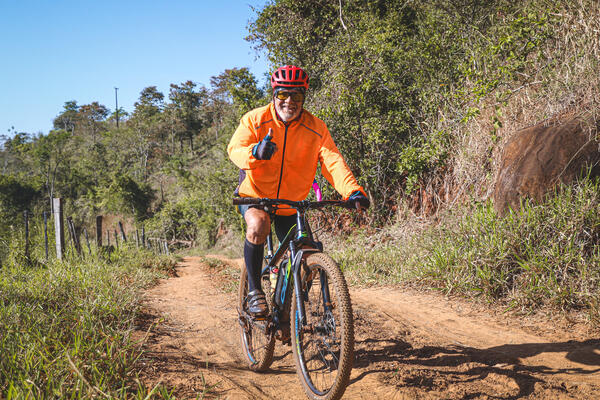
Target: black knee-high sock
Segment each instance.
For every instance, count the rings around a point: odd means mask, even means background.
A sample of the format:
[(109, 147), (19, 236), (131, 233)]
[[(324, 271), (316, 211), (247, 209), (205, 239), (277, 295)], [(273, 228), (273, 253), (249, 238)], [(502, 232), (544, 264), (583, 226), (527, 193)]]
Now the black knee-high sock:
[(249, 292), (250, 292), (256, 289), (261, 289), (260, 280), (260, 275), (263, 262), (264, 244), (257, 245), (250, 243), (246, 238), (244, 245), (244, 257), (248, 275)]

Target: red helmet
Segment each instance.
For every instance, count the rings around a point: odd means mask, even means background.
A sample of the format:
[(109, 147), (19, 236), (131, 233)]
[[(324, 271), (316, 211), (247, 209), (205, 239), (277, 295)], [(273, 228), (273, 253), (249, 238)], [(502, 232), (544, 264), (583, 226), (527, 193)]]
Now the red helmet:
[(305, 71), (299, 67), (290, 65), (286, 65), (277, 69), (271, 76), (271, 84), (272, 88), (280, 87), (297, 88), (301, 88), (308, 89), (309, 78)]

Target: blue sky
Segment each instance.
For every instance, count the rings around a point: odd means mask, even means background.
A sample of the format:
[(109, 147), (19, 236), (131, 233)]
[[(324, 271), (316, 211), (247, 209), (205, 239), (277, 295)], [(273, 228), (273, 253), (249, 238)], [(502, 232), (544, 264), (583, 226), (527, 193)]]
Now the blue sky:
[(65, 101), (74, 100), (80, 105), (97, 101), (114, 111), (115, 105), (115, 92), (114, 87), (118, 87), (118, 105), (130, 113), (142, 89), (148, 86), (156, 86), (167, 97), (170, 84), (191, 80), (201, 85), (209, 86), (210, 78), (229, 68), (246, 67), (263, 83), (264, 75), (268, 70), (266, 58), (258, 55), (244, 38), (247, 34), (247, 23), (256, 17), (250, 6), (261, 9), (268, 0), (172, 0), (168, 1), (138, 0), (69, 1), (63, 0), (0, 0), (0, 135), (7, 134), (12, 125), (17, 132), (46, 133), (52, 128), (52, 120), (62, 110)]

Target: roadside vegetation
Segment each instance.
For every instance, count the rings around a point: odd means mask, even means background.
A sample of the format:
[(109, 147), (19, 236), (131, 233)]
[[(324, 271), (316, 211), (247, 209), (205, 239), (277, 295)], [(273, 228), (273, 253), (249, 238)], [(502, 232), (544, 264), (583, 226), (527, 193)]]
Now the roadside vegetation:
[(15, 263), (4, 264), (0, 271), (0, 344), (3, 353), (0, 359), (0, 392), (5, 399), (42, 398), (144, 398), (154, 389), (157, 398), (169, 398), (165, 388), (146, 388), (136, 377), (140, 367), (137, 362), (142, 353), (143, 337), (136, 341), (130, 335), (136, 325), (142, 290), (158, 278), (163, 277), (174, 267), (175, 258), (157, 257), (148, 252), (137, 250), (133, 247), (122, 247), (108, 258), (83, 260), (53, 261), (35, 266)]
[(361, 250), (349, 243), (358, 241), (356, 236), (349, 237), (347, 246), (339, 245), (335, 257), (355, 283), (364, 285), (408, 283), (438, 289), (446, 294), (480, 299), (485, 302), (502, 304), (505, 309), (526, 313), (540, 309), (548, 311), (582, 311), (590, 325), (600, 326), (600, 247), (600, 183), (585, 180), (573, 187), (564, 187), (541, 204), (524, 201), (520, 210), (510, 212), (504, 217), (498, 216), (489, 200), (471, 208), (454, 210), (444, 216), (444, 224), (430, 224), (418, 232), (387, 231), (371, 237), (364, 235)]

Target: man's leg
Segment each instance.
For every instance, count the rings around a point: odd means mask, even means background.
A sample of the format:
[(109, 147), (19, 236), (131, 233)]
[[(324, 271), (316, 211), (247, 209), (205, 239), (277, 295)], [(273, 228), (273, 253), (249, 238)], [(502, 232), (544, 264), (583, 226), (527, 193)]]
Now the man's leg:
[(249, 294), (249, 312), (258, 315), (264, 315), (267, 311), (266, 301), (260, 283), (260, 275), (263, 263), (264, 245), (267, 236), (270, 230), (270, 220), (269, 216), (265, 211), (255, 208), (250, 208), (243, 214), (247, 225), (246, 239), (244, 245), (244, 257), (248, 276)]
[(274, 223), (276, 235), (279, 241), (282, 242), (289, 231), (297, 222), (296, 215), (284, 216), (276, 215), (274, 218)]

